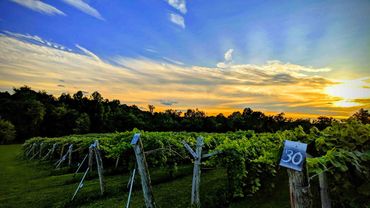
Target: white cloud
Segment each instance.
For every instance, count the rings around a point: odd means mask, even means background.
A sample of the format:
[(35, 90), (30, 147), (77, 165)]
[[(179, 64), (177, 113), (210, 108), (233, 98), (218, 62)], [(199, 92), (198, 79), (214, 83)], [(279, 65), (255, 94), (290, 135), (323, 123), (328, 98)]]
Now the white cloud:
[(168, 4), (170, 5), (181, 12), (181, 13), (186, 14), (187, 10), (186, 5), (186, 1), (184, 0), (167, 0)]
[(154, 49), (150, 48), (146, 48), (145, 50), (152, 53), (158, 53), (158, 51)]
[(99, 62), (102, 62), (102, 60), (96, 55), (92, 52), (84, 48), (77, 44), (76, 43), (76, 47), (82, 51), (87, 55), (94, 59), (95, 60)]
[(329, 68), (316, 68), (304, 66), (289, 63), (285, 63), (285, 64), (277, 60), (272, 60), (267, 62), (274, 70), (289, 69), (289, 71), (294, 72), (308, 72), (312, 73), (323, 72), (328, 72), (332, 70)]
[(180, 61), (175, 60), (167, 57), (162, 57), (163, 59), (173, 64), (182, 65), (184, 65), (184, 63)]
[(41, 38), (39, 36), (33, 35), (33, 36), (28, 34), (24, 34), (14, 33), (9, 31), (5, 31), (3, 32), (9, 36), (21, 39), (25, 39), (29, 41), (32, 40), (36, 42), (38, 42), (44, 44), (45, 44), (45, 41)]
[(224, 58), (226, 62), (231, 62), (232, 60), (232, 54), (234, 50), (232, 49), (228, 49), (230, 50), (226, 51), (225, 55), (224, 53)]
[(64, 13), (58, 9), (50, 5), (45, 3), (40, 0), (10, 0), (18, 4), (33, 10), (38, 12), (50, 15), (58, 14), (59, 15), (65, 15), (65, 13)]
[(185, 23), (184, 18), (180, 15), (175, 14), (171, 13), (170, 16), (170, 21), (179, 26), (183, 28), (185, 28)]
[(0, 36), (5, 36), (3, 35), (10, 37), (23, 41), (25, 41), (31, 43), (42, 45), (50, 47), (53, 47), (57, 49), (64, 50), (72, 51), (72, 50), (68, 48), (57, 43), (52, 42), (45, 40), (40, 37), (36, 35), (25, 34), (15, 33), (8, 31), (3, 31), (3, 34), (0, 33)]
[(220, 68), (225, 68), (229, 66), (232, 62), (232, 58), (233, 60), (232, 56), (234, 49), (229, 49), (225, 52), (224, 57), (224, 62), (221, 62), (217, 63), (217, 67)]
[(82, 0), (62, 0), (66, 3), (74, 7), (83, 12), (96, 18), (101, 20), (105, 20), (104, 19), (101, 15), (96, 9), (92, 7), (88, 4), (86, 3)]

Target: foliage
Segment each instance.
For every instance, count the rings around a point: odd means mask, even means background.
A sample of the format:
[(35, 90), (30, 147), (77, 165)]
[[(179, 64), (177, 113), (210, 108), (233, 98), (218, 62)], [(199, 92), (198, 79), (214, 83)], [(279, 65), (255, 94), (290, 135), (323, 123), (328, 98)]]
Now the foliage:
[(15, 138), (16, 133), (14, 125), (10, 122), (2, 119), (0, 119), (0, 144), (3, 144), (13, 142)]
[(350, 119), (348, 122), (335, 122), (329, 127), (322, 131), (312, 131), (310, 136), (312, 141), (311, 145), (315, 146), (315, 151), (316, 157), (308, 159), (309, 170), (314, 173), (320, 173), (324, 171), (329, 175), (329, 182), (330, 192), (336, 207), (356, 207), (359, 205), (369, 204), (369, 190), (365, 191), (370, 182), (370, 124), (364, 125), (359, 121)]
[(364, 124), (370, 124), (370, 115), (369, 111), (361, 108), (359, 111), (354, 114), (351, 118), (362, 122)]

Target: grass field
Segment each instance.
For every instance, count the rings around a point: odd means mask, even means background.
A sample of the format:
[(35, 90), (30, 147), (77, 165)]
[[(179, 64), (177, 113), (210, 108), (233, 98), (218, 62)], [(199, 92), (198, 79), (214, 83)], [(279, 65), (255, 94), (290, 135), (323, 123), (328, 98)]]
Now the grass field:
[[(81, 173), (74, 178), (72, 173), (66, 174), (66, 168), (56, 172), (49, 163), (24, 160), (17, 158), (21, 151), (21, 145), (0, 145), (0, 207), (15, 207), (19, 208), (24, 207), (30, 208), (37, 207), (124, 207), (127, 199), (127, 190), (126, 186), (128, 181), (129, 173), (109, 172), (106, 174), (107, 192), (104, 196), (100, 196), (99, 185), (96, 175), (92, 175), (88, 177), (82, 189), (78, 194), (74, 202), (69, 202), (81, 177)], [(159, 169), (155, 170), (150, 170), (152, 181), (154, 196), (158, 206), (164, 208), (189, 207), (192, 175), (192, 166), (184, 166), (179, 168), (173, 179), (168, 179), (164, 171)], [(284, 170), (280, 177), (276, 178), (276, 187), (272, 190), (262, 190), (253, 197), (247, 197), (231, 203), (228, 207), (237, 208), (259, 207), (263, 208), (274, 207), (284, 208), (289, 206), (289, 199), (286, 175)], [(213, 170), (203, 170), (201, 181), (201, 196), (202, 207), (225, 207), (226, 181), (226, 174), (224, 170), (220, 169)], [(144, 207), (143, 199), (139, 181), (139, 176), (135, 181), (136, 183), (132, 197), (131, 207)]]

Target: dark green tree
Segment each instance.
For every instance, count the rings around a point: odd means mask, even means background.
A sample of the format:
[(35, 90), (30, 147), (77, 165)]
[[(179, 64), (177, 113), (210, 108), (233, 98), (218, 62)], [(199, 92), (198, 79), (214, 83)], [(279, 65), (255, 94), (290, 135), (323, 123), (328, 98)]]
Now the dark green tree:
[(14, 125), (10, 122), (6, 120), (0, 119), (0, 144), (4, 144), (14, 142), (16, 137), (16, 133)]
[(361, 121), (364, 124), (370, 124), (370, 115), (369, 111), (362, 108), (357, 112), (355, 113), (349, 118), (354, 119)]

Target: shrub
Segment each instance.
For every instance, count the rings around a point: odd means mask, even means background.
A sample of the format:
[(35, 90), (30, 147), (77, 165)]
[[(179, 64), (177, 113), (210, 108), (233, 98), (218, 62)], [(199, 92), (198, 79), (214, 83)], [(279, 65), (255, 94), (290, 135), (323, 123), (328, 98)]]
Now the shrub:
[(0, 144), (10, 143), (11, 142), (15, 140), (15, 137), (16, 133), (14, 125), (10, 122), (6, 120), (0, 119)]

